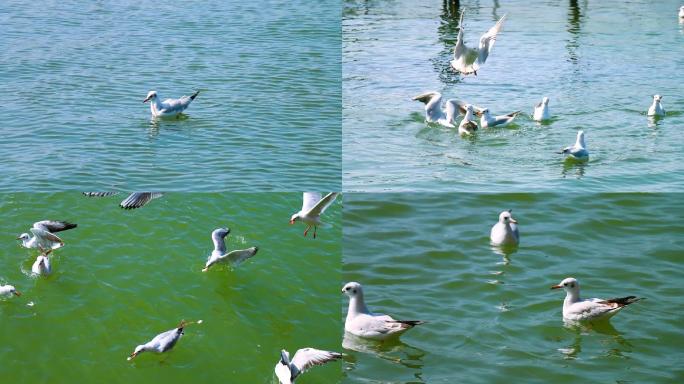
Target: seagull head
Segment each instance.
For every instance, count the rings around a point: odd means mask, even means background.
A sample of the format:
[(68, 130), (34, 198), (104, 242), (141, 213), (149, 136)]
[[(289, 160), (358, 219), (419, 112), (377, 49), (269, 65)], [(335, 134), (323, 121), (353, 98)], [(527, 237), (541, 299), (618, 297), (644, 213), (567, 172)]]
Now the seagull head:
[(543, 97), (542, 101), (543, 105), (548, 105), (549, 101), (549, 98), (547, 97)]
[(557, 285), (552, 286), (551, 289), (563, 289), (567, 292), (569, 292), (574, 293), (579, 292), (579, 285), (578, 281), (574, 278), (573, 277), (569, 277), (564, 279)]
[(349, 297), (352, 298), (362, 294), (362, 287), (360, 283), (354, 282), (348, 282), (342, 289), (342, 293), (343, 293)]
[(138, 345), (135, 349), (133, 353), (130, 355), (128, 359), (130, 360), (134, 358), (143, 351), (144, 351), (145, 345)]
[(483, 116), (489, 116), (490, 111), (489, 110), (488, 108), (483, 108), (481, 112)]
[(658, 103), (662, 100), (662, 96), (657, 94), (653, 96), (654, 102)]
[(151, 91), (149, 92), (148, 92), (147, 96), (143, 101), (143, 103), (145, 103), (150, 100), (153, 100), (157, 98), (157, 92), (155, 91)]
[(290, 220), (289, 223), (289, 224), (293, 224), (300, 219), (300, 217), (298, 213), (296, 213), (292, 215)]
[(230, 233), (230, 229), (228, 228), (217, 228), (219, 229), (215, 229), (212, 233), (212, 237), (224, 238)]
[(27, 233), (23, 233), (16, 238), (17, 240), (28, 241), (30, 239), (30, 235)]
[(11, 293), (15, 295), (16, 296), (21, 296), (21, 293), (18, 291), (17, 291), (15, 287), (11, 285), (6, 285), (5, 288), (7, 288), (9, 293)]
[(502, 212), (501, 212), (499, 216), (499, 222), (503, 224), (507, 224), (512, 223), (516, 224), (518, 223), (512, 216), (512, 210), (507, 210)]
[(577, 140), (576, 138), (577, 143), (583, 147), (585, 147), (585, 135), (583, 130), (579, 130), (577, 133)]

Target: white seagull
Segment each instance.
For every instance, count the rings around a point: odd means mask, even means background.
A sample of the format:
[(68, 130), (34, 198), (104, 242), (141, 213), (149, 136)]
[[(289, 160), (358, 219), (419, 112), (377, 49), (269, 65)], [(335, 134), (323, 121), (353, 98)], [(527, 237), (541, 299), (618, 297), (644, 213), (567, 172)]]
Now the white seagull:
[(586, 147), (585, 139), (584, 135), (584, 131), (581, 130), (577, 132), (577, 136), (575, 144), (572, 146), (568, 146), (558, 153), (568, 155), (567, 158), (583, 161), (588, 161), (589, 153)]
[(684, 19), (684, 6), (680, 6), (679, 12), (678, 15), (680, 19), (681, 22), (681, 19)]
[(350, 298), (345, 324), (345, 331), (359, 337), (378, 340), (384, 340), (394, 336), (398, 336), (417, 325), (423, 324), (425, 321), (413, 320), (396, 320), (387, 315), (381, 314), (375, 314), (369, 311), (364, 301), (363, 290), (361, 284), (354, 282), (349, 282), (342, 288), (342, 292)]
[(30, 231), (35, 236), (31, 237), (28, 233), (23, 233), (16, 238), (22, 241), (22, 246), (26, 248), (37, 248), (45, 251), (46, 250), (56, 249), (64, 246), (64, 242), (57, 236), (53, 233), (71, 229), (77, 227), (77, 224), (73, 224), (65, 221), (57, 221), (45, 220), (34, 223)]
[(519, 242), (519, 233), (517, 225), (519, 223), (511, 216), (511, 210), (507, 210), (500, 213), (498, 222), (491, 228), (490, 237), (491, 243), (494, 245), (517, 245)]
[(434, 91), (429, 91), (413, 97), (412, 100), (421, 102), (425, 104), (425, 116), (427, 122), (432, 123), (437, 123), (445, 127), (455, 128), (454, 121), (459, 102), (454, 99), (448, 99), (443, 107), (442, 102), (443, 99), (441, 93)]
[(656, 116), (660, 117), (665, 116), (665, 111), (661, 103), (662, 97), (662, 96), (657, 94), (653, 96), (653, 102), (651, 106), (649, 107), (647, 115), (650, 116)]
[(199, 90), (189, 96), (183, 96), (178, 99), (166, 99), (161, 101), (156, 91), (150, 91), (147, 96), (143, 101), (143, 104), (151, 100), (150, 107), (151, 112), (154, 117), (174, 117), (181, 113), (188, 108), (191, 102), (196, 98), (199, 93)]
[(7, 297), (17, 296), (21, 296), (20, 292), (16, 290), (14, 286), (7, 284), (9, 285), (0, 285), (0, 296)]
[(549, 97), (543, 97), (542, 101), (534, 106), (533, 120), (540, 122), (546, 120), (550, 120), (550, 113), (548, 105), (549, 101)]
[(184, 329), (186, 326), (194, 323), (201, 324), (203, 320), (199, 320), (195, 322), (190, 322), (183, 320), (177, 328), (161, 333), (156, 336), (150, 341), (144, 344), (137, 346), (132, 354), (127, 359), (131, 360), (141, 353), (144, 352), (149, 352), (162, 353), (171, 350), (184, 333)]
[(566, 295), (563, 306), (563, 318), (570, 321), (587, 321), (605, 319), (610, 318), (626, 306), (641, 299), (634, 296), (608, 299), (599, 299), (595, 298), (589, 299), (580, 299), (580, 290), (578, 281), (575, 278), (569, 277), (561, 281), (560, 284), (552, 286), (551, 289), (565, 289)]
[(281, 350), (281, 358), (276, 365), (274, 370), (280, 384), (293, 384), (298, 376), (314, 366), (321, 365), (334, 360), (341, 359), (343, 355), (339, 353), (311, 348), (298, 349), (291, 361), (287, 350)]
[(51, 249), (38, 256), (33, 264), (31, 269), (33, 274), (37, 275), (48, 276), (51, 272), (51, 264), (48, 256), (51, 251)]
[(236, 266), (255, 255), (258, 251), (258, 247), (253, 247), (242, 250), (236, 250), (226, 253), (225, 238), (230, 232), (230, 229), (226, 228), (217, 228), (212, 233), (212, 240), (214, 244), (214, 249), (208, 259), (202, 271), (206, 272), (211, 266), (215, 264), (227, 262), (234, 266)]
[(464, 117), (462, 121), (460, 122), (459, 126), (458, 131), (460, 135), (470, 135), (477, 131), (478, 127), (475, 119), (473, 115), (474, 111), (474, 107), (471, 104), (467, 104), (465, 107), (466, 112)]
[[(161, 197), (164, 194), (160, 192), (133, 192), (125, 199), (119, 204), (122, 209), (136, 209), (142, 207), (154, 199)], [(90, 197), (105, 197), (112, 196), (118, 194), (118, 192), (83, 192), (84, 195)]]
[(306, 236), (311, 227), (314, 227), (313, 237), (316, 238), (317, 226), (322, 223), (320, 217), (336, 198), (339, 193), (335, 192), (328, 193), (325, 197), (321, 198), (321, 194), (317, 192), (303, 192), (303, 205), (300, 211), (292, 215), (289, 223), (293, 224), (297, 221), (302, 221), (308, 226), (304, 232), (304, 236)]
[(513, 112), (505, 115), (491, 116), (488, 108), (484, 108), (481, 112), (480, 124), (482, 128), (486, 128), (498, 126), (503, 126), (507, 125), (513, 121), (520, 111)]
[(477, 71), (485, 62), (492, 50), (498, 33), (502, 30), (506, 15), (502, 16), (496, 24), (480, 37), (478, 49), (469, 48), (465, 46), (463, 38), (463, 20), (464, 12), (462, 11), (460, 16), (459, 29), (456, 45), (454, 49), (454, 58), (450, 63), (452, 68), (465, 75), (469, 74), (473, 74), (477, 75)]

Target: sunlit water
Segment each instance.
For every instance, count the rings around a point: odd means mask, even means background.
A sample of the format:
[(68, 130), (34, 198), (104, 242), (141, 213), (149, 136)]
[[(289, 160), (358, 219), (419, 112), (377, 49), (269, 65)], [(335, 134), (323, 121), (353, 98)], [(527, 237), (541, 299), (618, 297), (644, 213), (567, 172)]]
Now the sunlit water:
[[(551, 383), (599, 382), (606, 383), (668, 383), (681, 381), (683, 376), (681, 319), (684, 278), (680, 263), (684, 251), (681, 194), (587, 194), (580, 197), (563, 194), (508, 194), (504, 195), (440, 194), (346, 194), (345, 199), (343, 277), (364, 284), (369, 309), (403, 319), (421, 319), (429, 322), (405, 333), (399, 341), (380, 344), (347, 343), (351, 356), (345, 367), (346, 383), (496, 383), (500, 382)], [(566, 328), (561, 318), (564, 293), (548, 289), (570, 275), (580, 280), (583, 296), (605, 298), (633, 295), (647, 298), (624, 309), (609, 322), (586, 328)], [(520, 226), (521, 242), (516, 251), (505, 256), (489, 245), (489, 231), (503, 209), (511, 209)], [(346, 311), (347, 300), (342, 300), (342, 319)]]
[[(289, 216), (301, 207), (301, 194), (168, 194), (135, 211), (125, 211), (118, 207), (118, 198), (94, 199), (75, 193), (50, 194), (0, 194), (0, 210), (3, 218), (0, 228), (0, 284), (11, 283), (24, 295), (8, 299), (0, 298), (0, 377), (6, 383), (139, 382), (187, 383), (197, 382), (274, 383), (273, 369), (283, 347), (293, 352), (307, 346), (339, 351), (341, 323), (338, 317), (341, 258), (341, 201), (334, 204), (326, 213), (327, 226), (319, 228), (317, 240), (302, 237), (303, 226), (288, 226)], [(37, 251), (20, 248), (14, 236), (29, 229), (33, 221), (50, 218), (74, 221), (79, 227), (60, 233), (67, 246), (53, 252), (53, 274), (46, 278), (32, 278), (29, 273)], [(259, 246), (259, 253), (234, 270), (223, 266), (200, 272), (213, 247), (210, 236), (212, 229), (229, 226), (228, 249)], [(185, 334), (168, 355), (142, 354), (129, 363), (126, 359), (136, 346), (177, 325), (182, 320), (203, 320), (203, 324), (187, 326)], [(306, 383), (338, 383), (342, 369), (339, 362), (307, 372)]]
[[(185, 191), (288, 191), (308, 189), (340, 190), (341, 183), (341, 101), (340, 5), (339, 1), (294, 2), (274, 0), (263, 2), (210, 1), (206, 2), (29, 2), (12, 0), (0, 2), (0, 49), (0, 98), (2, 102), (0, 191), (36, 190), (51, 191), (89, 188), (133, 190), (147, 189)], [(157, 90), (162, 98), (179, 97), (200, 89), (201, 93), (186, 112), (186, 118), (151, 123), (148, 104), (141, 104), (148, 91)]]
[[(345, 1), (343, 17), (343, 139), (344, 189), (354, 191), (466, 190), (473, 191), (545, 190), (562, 188), (573, 191), (679, 191), (684, 185), (681, 144), (684, 139), (684, 101), (680, 76), (684, 63), (684, 25), (678, 22), (677, 11), (681, 2), (671, 0), (656, 2), (642, 0), (625, 3), (577, 1), (509, 1), (461, 2), (459, 9), (442, 1)], [(455, 130), (425, 124), (423, 105), (410, 97), (428, 90), (440, 91), (446, 98), (456, 98), (489, 108), (495, 115), (520, 110), (524, 112), (511, 127), (480, 131), (474, 138), (460, 139)], [(509, 16), (489, 58), (476, 77), (459, 78), (449, 67), (458, 30), (459, 10), (465, 9), (465, 40), (470, 46), (506, 12)], [(585, 130), (591, 159), (587, 165), (565, 164), (557, 151), (573, 143), (578, 129)], [(530, 119), (532, 107), (547, 95), (554, 118), (549, 124), (540, 125)], [(645, 115), (655, 93), (662, 94), (667, 116), (654, 123)]]

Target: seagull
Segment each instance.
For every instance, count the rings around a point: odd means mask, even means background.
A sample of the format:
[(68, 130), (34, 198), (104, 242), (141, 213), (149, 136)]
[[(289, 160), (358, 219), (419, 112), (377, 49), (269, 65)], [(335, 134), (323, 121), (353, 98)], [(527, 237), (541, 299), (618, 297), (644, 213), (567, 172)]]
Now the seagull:
[(485, 128), (497, 126), (503, 126), (507, 125), (513, 121), (520, 111), (513, 112), (505, 115), (501, 115), (492, 117), (490, 113), (488, 108), (484, 108), (481, 112), (480, 124), (482, 128)]
[(206, 263), (205, 268), (201, 271), (206, 272), (212, 265), (225, 262), (229, 262), (231, 265), (236, 266), (255, 255), (258, 251), (258, 247), (253, 247), (242, 250), (236, 250), (226, 253), (225, 241), (224, 240), (226, 236), (230, 233), (230, 229), (226, 228), (217, 228), (212, 233), (212, 240), (214, 244), (214, 248)]
[(477, 76), (477, 71), (485, 62), (488, 56), (491, 52), (495, 43), (497, 34), (502, 30), (506, 15), (502, 16), (496, 24), (480, 37), (479, 45), (478, 49), (469, 48), (465, 46), (463, 39), (463, 20), (464, 12), (462, 11), (460, 16), (459, 29), (456, 45), (454, 49), (454, 58), (450, 63), (452, 68), (465, 75), (473, 73)]
[(31, 269), (33, 274), (37, 275), (48, 276), (51, 272), (51, 266), (48, 254), (53, 251), (51, 249), (38, 256), (33, 264)]
[(491, 228), (490, 237), (491, 243), (494, 245), (517, 245), (519, 242), (519, 234), (517, 225), (518, 223), (511, 215), (512, 210), (507, 210), (500, 213), (498, 222)]
[(203, 320), (199, 320), (195, 322), (188, 322), (183, 319), (177, 328), (161, 333), (156, 336), (150, 341), (144, 344), (137, 346), (132, 354), (127, 359), (131, 360), (141, 353), (144, 352), (150, 352), (161, 353), (166, 352), (172, 349), (180, 338), (184, 333), (184, 329), (186, 326), (194, 323), (201, 324)]
[(12, 295), (17, 296), (21, 296), (21, 293), (15, 289), (15, 287), (11, 285), (0, 285), (0, 296), (7, 297), (11, 297)]
[(476, 121), (473, 116), (474, 107), (470, 104), (466, 104), (466, 111), (465, 116), (459, 125), (458, 131), (460, 135), (469, 135), (475, 132), (478, 128)]
[(306, 236), (311, 227), (314, 226), (314, 232), (313, 237), (316, 238), (317, 226), (322, 223), (320, 217), (336, 198), (339, 193), (335, 192), (328, 193), (325, 197), (321, 198), (321, 194), (317, 192), (303, 192), (303, 205), (300, 211), (292, 215), (289, 223), (293, 224), (297, 221), (302, 221), (308, 226), (304, 232), (304, 236)]
[(150, 109), (153, 117), (173, 117), (183, 112), (197, 96), (199, 94), (199, 90), (189, 96), (183, 96), (178, 99), (166, 99), (161, 102), (156, 91), (150, 91), (147, 96), (143, 101), (143, 104), (151, 100)]
[(65, 221), (58, 221), (45, 220), (34, 223), (30, 231), (35, 236), (31, 237), (28, 233), (23, 233), (16, 238), (22, 241), (22, 246), (26, 248), (38, 248), (42, 250), (50, 250), (59, 248), (64, 246), (64, 242), (57, 236), (53, 233), (71, 229), (77, 227), (77, 224), (73, 224)]
[(653, 103), (648, 110), (647, 116), (656, 116), (660, 117), (665, 116), (665, 111), (661, 103), (662, 97), (662, 96), (657, 94), (653, 96)]
[(379, 340), (384, 340), (394, 336), (398, 336), (417, 325), (423, 324), (425, 321), (413, 320), (396, 320), (387, 315), (381, 314), (375, 314), (369, 311), (364, 301), (363, 290), (361, 284), (354, 282), (349, 282), (342, 288), (342, 292), (350, 298), (345, 324), (345, 331), (357, 336), (364, 338)]
[(680, 6), (679, 12), (678, 15), (680, 19), (684, 19), (684, 6)]
[(279, 361), (275, 367), (275, 372), (280, 384), (293, 384), (298, 376), (314, 366), (321, 365), (334, 360), (341, 359), (343, 355), (339, 353), (311, 348), (298, 349), (291, 361), (287, 350), (281, 350), (281, 356)]
[[(163, 193), (159, 192), (133, 192), (125, 199), (119, 204), (122, 209), (134, 209), (142, 207), (148, 203), (152, 200), (163, 196)], [(112, 196), (118, 194), (118, 192), (83, 192), (84, 195), (90, 197), (105, 197)]]
[(608, 299), (606, 300), (594, 298), (590, 299), (580, 299), (580, 290), (578, 281), (575, 278), (569, 277), (561, 281), (560, 284), (552, 286), (551, 289), (558, 289), (562, 288), (566, 291), (566, 295), (563, 306), (563, 318), (572, 321), (586, 321), (604, 319), (610, 318), (626, 306), (642, 299), (635, 296)]
[(550, 114), (548, 105), (549, 101), (549, 97), (543, 97), (542, 101), (535, 106), (533, 116), (533, 120), (540, 122), (546, 120), (550, 119)]
[(573, 146), (569, 146), (565, 148), (559, 153), (568, 155), (567, 158), (584, 161), (588, 160), (589, 154), (588, 150), (586, 149), (586, 145), (584, 137), (584, 131), (581, 130), (577, 132), (576, 142)]
[(425, 109), (426, 121), (430, 123), (437, 123), (445, 127), (455, 128), (454, 121), (456, 110), (458, 107), (458, 101), (454, 99), (448, 99), (443, 107), (442, 102), (443, 99), (441, 93), (434, 91), (429, 91), (413, 97), (412, 100), (421, 102), (425, 104)]

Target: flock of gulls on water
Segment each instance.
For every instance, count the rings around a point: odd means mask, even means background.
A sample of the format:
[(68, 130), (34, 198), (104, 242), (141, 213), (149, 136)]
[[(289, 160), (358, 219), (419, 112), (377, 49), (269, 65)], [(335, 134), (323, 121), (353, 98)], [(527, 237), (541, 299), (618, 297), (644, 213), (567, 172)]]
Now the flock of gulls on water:
[[(54, 250), (64, 247), (66, 243), (55, 234), (79, 227), (75, 223), (53, 220), (42, 220), (33, 224), (28, 233), (23, 233), (17, 237), (22, 247), (41, 251), (32, 267), (32, 274), (36, 276), (45, 276), (51, 273), (50, 257)], [(281, 384), (293, 383), (299, 375), (314, 366), (342, 358), (340, 353), (310, 348), (304, 348), (298, 350), (291, 359), (287, 350), (282, 350), (274, 372)], [(313, 237), (317, 237), (317, 227), (322, 224), (321, 217), (325, 211), (335, 200), (340, 193), (334, 192), (325, 195), (315, 192), (304, 192), (302, 209), (291, 216), (289, 223), (294, 224), (299, 220), (306, 225), (304, 236), (313, 228)], [(214, 247), (201, 272), (206, 272), (216, 264), (225, 263), (234, 267), (256, 255), (259, 248), (255, 246), (246, 249), (226, 251), (225, 239), (231, 231), (227, 228), (219, 228), (212, 231), (211, 236)], [(131, 360), (143, 352), (163, 353), (172, 349), (184, 333), (185, 328), (192, 324), (201, 324), (203, 320), (191, 321), (182, 320), (177, 327), (157, 335), (149, 341), (136, 347), (127, 360)], [(140, 208), (154, 199), (163, 196), (158, 192), (137, 192), (131, 194), (120, 203), (121, 209), (131, 209)], [(6, 297), (21, 296), (20, 292), (12, 285), (0, 285), (0, 296)], [(86, 197), (105, 197), (115, 195), (117, 192), (83, 192)]]
[[(472, 135), (480, 128), (502, 127), (511, 123), (522, 111), (517, 111), (502, 115), (492, 116), (488, 108), (481, 107), (455, 99), (449, 99), (444, 101), (441, 93), (434, 91), (428, 91), (413, 97), (412, 100), (421, 102), (425, 104), (425, 118), (427, 123), (436, 123), (449, 128), (458, 128), (459, 135), (464, 136)], [(451, 68), (457, 72), (466, 75), (473, 74), (477, 76), (477, 72), (492, 52), (497, 36), (502, 30), (507, 15), (502, 16), (496, 24), (480, 37), (478, 48), (470, 48), (465, 45), (463, 35), (463, 17), (465, 12), (461, 11), (459, 23), (459, 30), (453, 58), (450, 63)], [(569, 159), (581, 162), (588, 161), (589, 155), (585, 140), (584, 132), (580, 129), (577, 133), (575, 144), (567, 147), (559, 152)], [(546, 122), (552, 119), (549, 107), (549, 98), (544, 96), (541, 102), (535, 105), (532, 115), (533, 120), (539, 122)], [(653, 98), (653, 102), (647, 112), (648, 117), (658, 118), (666, 116), (661, 101), (663, 96), (655, 94)], [(679, 19), (684, 21), (684, 6), (679, 9)], [(458, 125), (456, 125), (456, 118), (458, 114), (465, 115)], [(480, 118), (478, 127), (476, 116)]]

